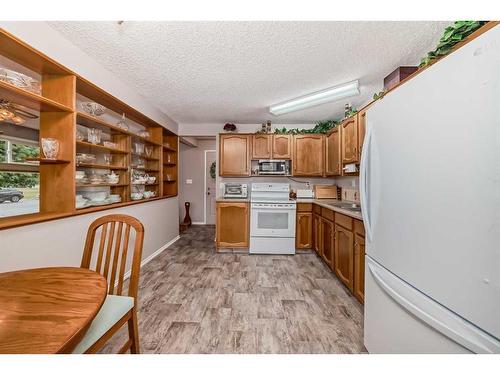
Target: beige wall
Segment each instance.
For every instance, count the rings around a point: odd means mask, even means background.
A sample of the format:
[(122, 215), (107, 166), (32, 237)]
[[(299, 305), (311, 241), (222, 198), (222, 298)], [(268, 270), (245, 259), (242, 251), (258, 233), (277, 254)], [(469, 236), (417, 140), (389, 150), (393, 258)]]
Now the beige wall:
[[(179, 217), (182, 222), (185, 214), (184, 202), (188, 201), (191, 203), (190, 210), (190, 215), (193, 223), (200, 223), (204, 222), (204, 199), (205, 193), (204, 189), (205, 163), (205, 150), (216, 150), (216, 143), (215, 138), (211, 140), (198, 140), (197, 147), (191, 147), (182, 143), (180, 144), (179, 183)], [(186, 184), (186, 179), (191, 179), (193, 184)]]

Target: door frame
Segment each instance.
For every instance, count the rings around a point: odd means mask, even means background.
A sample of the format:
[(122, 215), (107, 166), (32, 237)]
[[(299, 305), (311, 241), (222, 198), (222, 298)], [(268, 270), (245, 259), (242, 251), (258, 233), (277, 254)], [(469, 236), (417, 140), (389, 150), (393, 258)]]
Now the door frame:
[(206, 226), (207, 220), (207, 209), (206, 211), (207, 195), (206, 193), (207, 189), (207, 167), (206, 169), (207, 163), (207, 153), (210, 152), (214, 152), (216, 157), (216, 163), (217, 161), (217, 150), (204, 150), (204, 188), (203, 192), (204, 200), (204, 220), (202, 224)]

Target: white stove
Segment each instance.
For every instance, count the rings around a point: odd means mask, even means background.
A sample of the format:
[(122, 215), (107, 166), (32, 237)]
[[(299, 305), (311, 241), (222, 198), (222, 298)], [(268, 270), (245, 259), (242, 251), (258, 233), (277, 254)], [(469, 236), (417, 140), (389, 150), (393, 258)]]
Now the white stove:
[(268, 254), (295, 254), (295, 234), (296, 206), (295, 201), (289, 199), (290, 185), (285, 183), (253, 183), (251, 189), (250, 249), (249, 253)]

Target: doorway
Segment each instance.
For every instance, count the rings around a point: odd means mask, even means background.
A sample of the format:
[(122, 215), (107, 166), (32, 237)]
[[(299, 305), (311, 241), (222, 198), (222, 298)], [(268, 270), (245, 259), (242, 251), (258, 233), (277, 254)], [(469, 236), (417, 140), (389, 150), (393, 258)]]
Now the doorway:
[[(205, 224), (210, 225), (215, 225), (216, 207), (216, 190), (215, 175), (212, 178), (211, 172), (212, 166), (216, 161), (216, 150), (205, 150), (205, 192), (204, 190), (205, 198)], [(217, 168), (215, 168), (215, 173), (216, 173)]]

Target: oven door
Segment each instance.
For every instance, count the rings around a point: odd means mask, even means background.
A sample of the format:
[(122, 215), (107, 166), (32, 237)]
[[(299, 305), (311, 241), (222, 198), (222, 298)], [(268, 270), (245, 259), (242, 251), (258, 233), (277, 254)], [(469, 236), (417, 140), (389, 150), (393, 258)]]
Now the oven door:
[(250, 236), (255, 237), (295, 237), (295, 212), (296, 214), (295, 206), (290, 204), (282, 204), (252, 203), (251, 216), (251, 223)]

